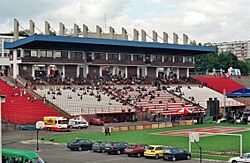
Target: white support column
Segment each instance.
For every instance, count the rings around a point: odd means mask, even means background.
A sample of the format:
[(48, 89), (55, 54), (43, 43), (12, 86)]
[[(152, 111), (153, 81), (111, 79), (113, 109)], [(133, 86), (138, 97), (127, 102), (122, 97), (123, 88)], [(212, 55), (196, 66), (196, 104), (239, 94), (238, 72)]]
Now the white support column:
[(177, 74), (177, 79), (179, 79), (179, 68), (175, 68), (177, 69), (177, 73), (176, 76)]
[(64, 80), (65, 76), (65, 65), (63, 65), (62, 68), (62, 75), (63, 73), (62, 77)]
[(175, 63), (175, 56), (172, 56), (173, 59), (173, 63)]
[(189, 76), (189, 68), (187, 68), (187, 79)]
[(185, 63), (185, 56), (183, 56), (183, 63)]
[(139, 76), (139, 68), (141, 67), (137, 67), (137, 76)]
[(49, 65), (45, 65), (45, 70), (47, 66), (47, 77), (51, 76), (50, 75), (50, 66)]
[(99, 72), (99, 76), (103, 77), (102, 76), (102, 70), (100, 65)]
[(162, 54), (162, 61), (164, 64), (164, 56)]
[(133, 58), (133, 54), (131, 54), (131, 61), (135, 60)]
[(80, 67), (81, 66), (77, 65), (77, 69), (76, 74), (77, 72), (77, 77), (79, 77), (80, 73)]
[(118, 60), (121, 61), (121, 53), (118, 53)]
[(115, 75), (115, 67), (112, 67), (112, 75)]
[(158, 68), (156, 68), (156, 77), (158, 77)]
[(145, 76), (147, 76), (147, 67), (145, 67)]
[(94, 52), (91, 53), (92, 60), (94, 60), (95, 59), (94, 54)]
[(17, 50), (14, 50), (13, 53), (13, 78), (16, 79), (17, 77), (18, 74), (19, 76), (19, 66), (17, 62)]
[(129, 77), (128, 76), (128, 67), (126, 65), (125, 70), (125, 78)]
[(106, 60), (108, 60), (108, 53), (106, 53)]
[(35, 76), (35, 69), (33, 64), (31, 68), (32, 70), (31, 74), (32, 72), (32, 78), (36, 77)]
[(146, 54), (143, 54), (143, 62), (145, 62), (146, 58)]

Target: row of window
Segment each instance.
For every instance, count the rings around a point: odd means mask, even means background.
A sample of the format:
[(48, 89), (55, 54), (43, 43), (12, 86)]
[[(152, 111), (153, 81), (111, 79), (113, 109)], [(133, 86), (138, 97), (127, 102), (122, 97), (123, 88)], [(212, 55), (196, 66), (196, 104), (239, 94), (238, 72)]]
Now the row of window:
[[(24, 50), (24, 57), (31, 57), (50, 58), (62, 58), (69, 59), (67, 58), (76, 59), (85, 59), (85, 57), (84, 52), (78, 51), (69, 51), (71, 52), (65, 51), (61, 51), (31, 50)], [(150, 63), (152, 58), (152, 61), (157, 62), (168, 62), (183, 63), (183, 58), (185, 62), (186, 63), (193, 63), (193, 57), (189, 57), (177, 56), (171, 56), (155, 55), (145, 54), (145, 62), (146, 62)], [(119, 58), (119, 54), (117, 53), (108, 53), (108, 60), (113, 60), (130, 61), (132, 60), (132, 56), (131, 54), (123, 53), (120, 54), (120, 60)], [(94, 60), (106, 60), (106, 53), (102, 52), (95, 52), (93, 55)], [(143, 61), (143, 54), (133, 54), (133, 61)], [(87, 59), (88, 58), (92, 58), (92, 53), (90, 52), (86, 52)], [(21, 56), (21, 50), (17, 50), (17, 57), (20, 58)]]
[[(68, 59), (68, 54), (71, 59), (84, 59), (83, 56), (84, 58), (83, 52), (77, 52), (71, 51), (69, 54), (68, 51), (52, 51), (38, 50), (40, 51), (34, 50), (24, 50), (24, 57), (32, 57), (49, 58), (63, 58)], [(21, 55), (20, 50), (17, 50), (17, 57), (20, 57)]]

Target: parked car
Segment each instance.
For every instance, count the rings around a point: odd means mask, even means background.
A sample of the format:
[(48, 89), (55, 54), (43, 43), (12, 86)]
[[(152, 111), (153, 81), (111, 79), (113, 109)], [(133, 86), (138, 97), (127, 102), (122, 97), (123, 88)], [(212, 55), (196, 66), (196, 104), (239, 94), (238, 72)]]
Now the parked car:
[(123, 153), (126, 153), (129, 157), (133, 156), (140, 157), (144, 156), (144, 152), (145, 150), (148, 146), (144, 144), (135, 144), (135, 145), (127, 147), (126, 149), (125, 147), (125, 152)]
[(126, 149), (129, 145), (129, 144), (122, 142), (114, 142), (107, 144), (105, 147), (105, 151), (109, 154), (116, 154), (120, 155), (120, 154), (124, 153), (125, 147)]
[(90, 121), (91, 126), (92, 125), (103, 126), (104, 124), (105, 123), (101, 120), (97, 118), (91, 118)]
[(153, 158), (158, 159), (163, 157), (163, 151), (168, 147), (161, 145), (149, 145), (151, 146), (147, 147), (144, 153), (145, 158)]
[(99, 141), (95, 143), (95, 145), (94, 143), (92, 148), (93, 152), (98, 152), (105, 153), (106, 151), (105, 150), (105, 146), (111, 142), (105, 142)]
[(232, 163), (246, 163), (250, 162), (250, 153), (246, 153), (244, 154), (240, 157), (236, 157), (230, 158), (229, 162)]
[(82, 128), (87, 129), (89, 125), (88, 122), (80, 120), (70, 119), (68, 123), (68, 126), (71, 128), (75, 128), (84, 129)]
[(93, 142), (89, 140), (85, 139), (76, 139), (74, 140), (73, 140), (67, 144), (67, 148), (71, 149), (72, 150), (76, 150), (80, 151), (85, 150), (92, 150)]
[(176, 161), (177, 160), (187, 160), (191, 159), (191, 153), (189, 153), (182, 149), (182, 148), (169, 147), (165, 149), (164, 148), (163, 155), (163, 159), (166, 160)]

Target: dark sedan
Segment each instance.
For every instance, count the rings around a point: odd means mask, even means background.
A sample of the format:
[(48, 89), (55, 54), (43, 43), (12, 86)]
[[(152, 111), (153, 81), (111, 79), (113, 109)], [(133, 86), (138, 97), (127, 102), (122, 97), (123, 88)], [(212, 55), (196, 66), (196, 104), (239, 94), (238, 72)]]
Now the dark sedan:
[(106, 145), (105, 147), (105, 151), (109, 154), (116, 154), (120, 155), (120, 154), (124, 153), (125, 147), (126, 149), (129, 145), (127, 143), (119, 142), (113, 142), (111, 143)]
[(105, 153), (105, 151), (106, 153), (105, 148), (107, 144), (108, 146), (109, 142), (104, 142), (98, 141), (100, 142), (95, 142), (97, 143), (93, 144), (92, 150), (95, 152), (98, 152)]
[(168, 148), (166, 148), (163, 152), (163, 159), (166, 160), (176, 161), (177, 160), (187, 160), (191, 159), (191, 154), (180, 148), (170, 147)]
[(93, 142), (89, 140), (83, 139), (76, 139), (74, 140), (73, 140), (67, 144), (67, 148), (71, 149), (72, 150), (76, 150), (80, 151), (85, 150), (92, 150)]

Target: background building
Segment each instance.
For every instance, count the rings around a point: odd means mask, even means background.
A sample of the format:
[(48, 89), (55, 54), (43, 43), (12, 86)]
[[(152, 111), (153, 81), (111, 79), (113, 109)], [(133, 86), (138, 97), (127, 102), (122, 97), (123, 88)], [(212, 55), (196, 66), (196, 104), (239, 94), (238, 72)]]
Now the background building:
[(250, 58), (250, 41), (236, 41), (232, 42), (228, 42), (216, 43), (213, 45), (217, 46), (218, 50), (219, 53), (227, 51), (231, 52), (235, 55), (236, 55), (239, 60), (243, 60), (248, 59)]

